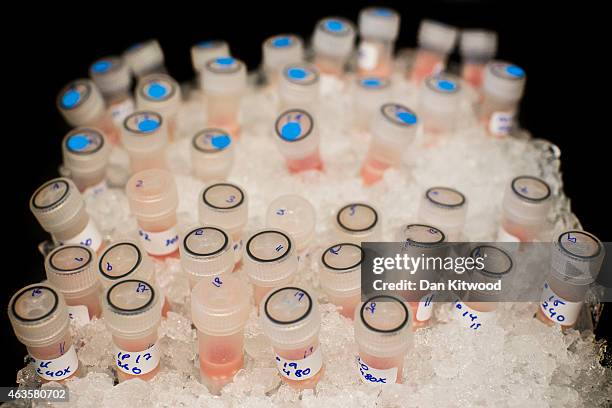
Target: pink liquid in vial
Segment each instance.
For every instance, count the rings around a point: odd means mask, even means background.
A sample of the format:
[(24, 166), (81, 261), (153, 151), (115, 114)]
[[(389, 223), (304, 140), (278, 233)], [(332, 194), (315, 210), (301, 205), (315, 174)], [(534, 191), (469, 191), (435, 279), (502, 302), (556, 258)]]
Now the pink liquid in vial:
[[(300, 360), (305, 358), (312, 354), (320, 345), (317, 337), (313, 342), (304, 348), (289, 350), (280, 349), (275, 347), (274, 350), (279, 356), (288, 360)], [(312, 377), (305, 380), (297, 381), (299, 380), (291, 380), (281, 375), (281, 380), (293, 388), (299, 390), (310, 389), (314, 389), (324, 372), (325, 367), (324, 363), (318, 373)]]
[(355, 309), (359, 304), (361, 297), (359, 293), (355, 295), (347, 297), (333, 297), (328, 295), (329, 300), (338, 307), (338, 311), (340, 314), (348, 319), (352, 320), (354, 319)]
[(289, 171), (293, 173), (298, 173), (303, 171), (312, 170), (323, 171), (323, 164), (321, 160), (318, 150), (311, 155), (301, 159), (288, 159), (286, 160)]
[[(423, 321), (417, 320), (417, 313), (419, 305), (419, 302), (408, 302), (408, 306), (409, 306), (412, 318), (412, 330), (415, 331), (418, 329), (423, 328), (430, 326), (431, 322), (431, 319), (425, 320)], [(412, 293), (411, 296), (413, 295)]]
[[(134, 352), (140, 352), (146, 350), (158, 341), (157, 330), (144, 338), (138, 339), (122, 339), (113, 335), (113, 341), (115, 345), (123, 351)], [(138, 378), (142, 380), (147, 381), (155, 377), (160, 369), (159, 365), (151, 371), (145, 374), (135, 375), (128, 374), (118, 369), (116, 370), (119, 381), (120, 382), (135, 378)]]
[(232, 381), (235, 374), (243, 367), (244, 363), (243, 349), (244, 343), (244, 334), (242, 330), (234, 334), (226, 336), (211, 336), (198, 331), (200, 373), (205, 383), (211, 387), (211, 392), (216, 393), (226, 384)]
[(472, 63), (466, 62), (462, 68), (462, 75), (463, 79), (477, 89), (477, 90), (481, 88), (484, 74), (485, 65), (480, 63)]
[[(59, 358), (67, 352), (72, 346), (73, 348), (72, 337), (68, 329), (63, 339), (53, 344), (42, 347), (27, 347), (28, 354), (34, 358), (42, 360), (50, 360)], [(80, 370), (80, 366), (68, 377), (57, 382), (61, 383), (75, 376)], [(49, 382), (49, 381), (39, 377), (43, 383)]]
[(344, 71), (344, 61), (324, 56), (319, 55), (314, 57), (314, 64), (322, 74), (332, 75), (339, 77), (343, 75)]
[(444, 57), (437, 53), (429, 51), (423, 49), (419, 49), (416, 54), (415, 61), (410, 74), (410, 80), (418, 84), (419, 84), (427, 77), (435, 73), (442, 71), (444, 67)]
[(378, 357), (370, 355), (364, 352), (360, 351), (359, 356), (361, 360), (371, 368), (380, 370), (389, 369), (397, 367), (398, 369), (397, 373), (396, 382), (400, 384), (403, 383), (403, 371), (404, 359), (405, 355), (403, 354), (399, 356), (389, 357)]
[(100, 302), (100, 290), (95, 290), (81, 297), (77, 298), (65, 298), (66, 304), (69, 306), (76, 306), (83, 305), (87, 307), (90, 320), (94, 318), (94, 317), (99, 318), (102, 310)]
[(360, 172), (363, 182), (366, 186), (371, 185), (376, 183), (382, 179), (384, 175), (384, 173), (390, 166), (389, 164), (376, 159), (372, 157), (368, 156), (364, 162)]

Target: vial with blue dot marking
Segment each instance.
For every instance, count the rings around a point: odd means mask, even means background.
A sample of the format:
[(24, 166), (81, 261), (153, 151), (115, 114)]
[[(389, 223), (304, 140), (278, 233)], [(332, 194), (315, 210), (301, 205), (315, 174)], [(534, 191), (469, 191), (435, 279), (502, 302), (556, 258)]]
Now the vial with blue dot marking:
[(394, 43), (399, 33), (400, 17), (398, 13), (392, 9), (380, 7), (369, 7), (361, 10), (358, 24), (359, 28), (360, 40), (358, 55), (358, 70), (361, 75), (374, 75), (388, 77), (390, 76), (393, 68), (393, 59)]
[(222, 129), (216, 128), (207, 128), (198, 132), (193, 136), (191, 146), (191, 162), (194, 175), (199, 179), (205, 182), (218, 182), (226, 180), (233, 166), (234, 160), (234, 150), (232, 138), (228, 132)]
[(167, 167), (166, 156), (166, 150), (168, 143), (168, 131), (166, 122), (162, 115), (156, 112), (142, 110), (144, 111), (137, 111), (127, 117), (124, 121), (122, 131), (122, 143), (129, 156), (131, 169), (133, 173), (148, 169), (164, 169)]
[(165, 74), (152, 74), (140, 79), (137, 86), (136, 93), (136, 101), (137, 109), (157, 112), (161, 115), (166, 123), (168, 134), (168, 140), (172, 142), (175, 138), (176, 124), (176, 118), (181, 102), (181, 95), (180, 88), (176, 80)]
[(262, 52), (263, 58), (262, 67), (268, 83), (275, 84), (280, 76), (283, 70), (288, 64), (301, 63), (304, 59), (304, 51), (302, 39), (296, 35), (292, 34), (279, 34), (265, 40), (262, 46)]
[(354, 95), (353, 102), (355, 115), (354, 116), (354, 122), (355, 128), (362, 130), (367, 130), (372, 117), (376, 114), (382, 105), (388, 102), (392, 99), (392, 89), (390, 79), (382, 76), (365, 75), (367, 76), (359, 76), (354, 83)]
[(225, 40), (208, 40), (197, 43), (191, 47), (191, 54), (193, 69), (196, 74), (200, 73), (204, 68), (207, 62), (213, 59), (231, 55), (229, 45)]
[(95, 61), (90, 67), (89, 72), (90, 77), (102, 92), (106, 105), (115, 125), (120, 129), (123, 119), (134, 111), (134, 100), (131, 92), (132, 76), (128, 66), (121, 57), (113, 56), (108, 56)]
[(466, 197), (459, 191), (451, 187), (438, 186), (427, 189), (421, 200), (417, 215), (418, 221), (423, 223), (437, 226), (442, 229), (445, 233), (449, 242), (460, 242), (464, 227), (468, 208)]
[[(425, 133), (435, 135), (452, 131), (456, 126), (461, 99), (462, 91), (459, 78), (450, 74), (438, 74), (426, 78), (421, 87), (421, 102), (420, 109)], [(430, 141), (435, 140), (430, 137)]]
[(497, 51), (497, 32), (480, 29), (465, 29), (461, 31), (460, 42), (460, 52), (462, 59), (462, 76), (464, 80), (473, 86), (476, 90), (480, 90), (484, 76), (485, 66), (495, 55)]
[(340, 76), (344, 73), (345, 66), (354, 48), (355, 34), (355, 28), (352, 22), (340, 17), (328, 17), (317, 22), (312, 40), (312, 47), (315, 53), (314, 62), (318, 69), (322, 73)]
[(313, 118), (309, 113), (301, 109), (292, 109), (282, 113), (277, 119), (274, 126), (275, 136), (276, 143), (285, 159), (290, 172), (294, 173), (311, 170), (321, 170), (323, 165), (320, 158), (319, 149), (320, 137)]
[(150, 40), (135, 44), (127, 49), (123, 54), (123, 58), (131, 70), (138, 79), (153, 73), (166, 73), (165, 60), (162, 48), (156, 39), (152, 39)]
[(523, 95), (526, 81), (526, 74), (524, 70), (517, 65), (511, 63), (498, 61), (491, 61), (485, 68), (482, 90), (483, 96), (482, 106), (480, 110), (480, 119), (489, 135), (493, 137), (504, 137), (510, 135), (516, 126), (516, 119), (519, 109), (519, 105)]
[(454, 49), (458, 36), (458, 32), (457, 28), (451, 26), (437, 21), (429, 20), (423, 20), (420, 25), (417, 37), (418, 48), (412, 68), (409, 77), (412, 82), (419, 84), (427, 77), (444, 71), (448, 57)]
[(320, 86), (320, 77), (318, 69), (313, 65), (306, 63), (297, 63), (287, 65), (283, 70), (283, 74), (280, 80), (279, 91), (280, 106), (281, 110), (285, 110), (293, 108), (301, 108), (308, 111), (314, 111), (318, 103)]
[(75, 183), (80, 192), (84, 192), (90, 189), (95, 193), (97, 189), (104, 188), (106, 181), (106, 171), (111, 149), (106, 138), (101, 131), (91, 128), (77, 128), (70, 131), (64, 138), (62, 145), (63, 167), (67, 174)]

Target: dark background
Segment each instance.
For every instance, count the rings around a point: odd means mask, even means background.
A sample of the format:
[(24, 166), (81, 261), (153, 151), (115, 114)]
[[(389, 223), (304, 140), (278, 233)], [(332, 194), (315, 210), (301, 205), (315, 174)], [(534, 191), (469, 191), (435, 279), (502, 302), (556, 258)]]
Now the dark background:
[[(36, 249), (37, 244), (48, 238), (29, 211), (28, 202), (31, 193), (43, 182), (56, 176), (61, 157), (60, 142), (67, 128), (55, 106), (56, 93), (70, 80), (87, 76), (89, 64), (99, 57), (120, 53), (131, 44), (154, 37), (159, 39), (165, 54), (169, 73), (181, 82), (193, 76), (189, 52), (192, 44), (205, 39), (221, 38), (228, 41), (233, 55), (245, 61), (250, 69), (258, 67), (262, 40), (271, 35), (287, 32), (297, 33), (307, 40), (318, 18), (334, 15), (344, 16), (356, 22), (358, 11), (366, 5), (391, 6), (402, 15), (401, 31), (397, 47), (415, 46), (418, 23), (422, 18), (433, 18), (461, 27), (478, 27), (496, 30), (499, 35), (499, 58), (516, 63), (526, 70), (528, 79), (519, 121), (537, 137), (549, 139), (560, 147), (566, 194), (572, 198), (572, 206), (586, 230), (596, 234), (603, 242), (612, 240), (607, 214), (608, 191), (607, 116), (600, 116), (596, 106), (609, 107), (596, 99), (608, 91), (606, 52), (609, 48), (610, 36), (602, 34), (607, 27), (594, 20), (605, 12), (585, 3), (566, 6), (557, 1), (540, 10), (533, 8), (538, 3), (471, 1), (403, 1), (394, 2), (328, 2), (324, 4), (287, 2), (274, 4), (234, 2), (187, 4), (164, 3), (161, 7), (152, 2), (145, 6), (105, 3), (91, 4), (93, 11), (75, 5), (70, 11), (53, 9), (46, 10), (32, 4), (32, 9), (19, 14), (5, 14), (4, 23), (16, 26), (3, 36), (6, 44), (4, 66), (10, 71), (3, 84), (9, 105), (4, 107), (5, 140), (10, 141), (5, 156), (5, 174), (11, 174), (11, 191), (4, 201), (9, 203), (9, 223), (13, 222), (5, 247), (9, 261), (4, 267), (5, 278), (1, 290), (2, 335), (5, 361), (0, 385), (13, 385), (16, 370), (21, 367), (26, 350), (15, 339), (6, 316), (5, 308), (12, 293), (24, 285), (39, 281), (44, 278), (43, 259)], [(609, 330), (610, 314), (609, 309), (599, 327)], [(599, 49), (589, 50), (586, 45), (593, 45)]]

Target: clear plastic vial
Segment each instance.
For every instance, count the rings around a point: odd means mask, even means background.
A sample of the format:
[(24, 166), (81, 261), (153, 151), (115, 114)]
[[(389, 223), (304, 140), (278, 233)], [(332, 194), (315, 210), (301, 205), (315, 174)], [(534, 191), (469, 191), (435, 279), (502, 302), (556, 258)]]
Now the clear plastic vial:
[(364, 242), (377, 242), (381, 240), (382, 236), (382, 222), (380, 218), (379, 213), (373, 206), (365, 203), (351, 203), (341, 208), (336, 214), (334, 221), (334, 233), (338, 242), (348, 242), (360, 245)]
[(230, 273), (234, 270), (235, 258), (232, 240), (228, 233), (221, 228), (213, 226), (197, 226), (189, 230), (180, 241), (180, 256), (182, 269), (188, 278), (192, 289), (199, 281), (207, 279), (210, 281), (215, 277)]
[(526, 75), (524, 70), (518, 66), (506, 62), (492, 61), (486, 65), (483, 81), (483, 99), (480, 111), (480, 118), (489, 135), (495, 137), (502, 137), (510, 135), (514, 128), (519, 108), (519, 104), (523, 95), (526, 79)]
[(103, 239), (97, 227), (86, 211), (83, 197), (74, 183), (66, 178), (56, 178), (45, 183), (34, 192), (30, 200), (30, 209), (44, 230), (50, 233), (54, 242), (59, 245), (74, 244), (79, 244), (91, 247), (96, 252), (102, 247)]
[(79, 368), (79, 362), (70, 332), (70, 320), (66, 304), (61, 294), (53, 286), (43, 283), (26, 286), (13, 295), (9, 302), (8, 309), (9, 319), (18, 340), (26, 346), (29, 355), (33, 360), (35, 372), (44, 382), (51, 381), (62, 381), (75, 375)]
[(316, 214), (315, 209), (308, 200), (299, 195), (292, 194), (280, 196), (273, 200), (268, 207), (266, 215), (266, 226), (271, 228), (283, 230), (289, 234), (294, 240), (299, 260), (308, 255), (310, 247), (315, 236), (316, 218)]
[(400, 15), (392, 9), (380, 7), (368, 7), (360, 11), (358, 24), (359, 28), (360, 39), (358, 58), (358, 72), (362, 75), (372, 75), (384, 77), (388, 77), (392, 74), (393, 68), (393, 61), (394, 43), (399, 33), (400, 21)]
[(460, 242), (465, 224), (468, 206), (465, 196), (459, 191), (449, 187), (432, 187), (426, 191), (421, 201), (418, 212), (418, 220), (426, 224), (434, 225), (442, 229), (446, 235), (447, 241), (452, 242)]
[(104, 98), (108, 110), (116, 126), (120, 127), (125, 117), (133, 112), (134, 108), (134, 101), (131, 92), (132, 78), (130, 70), (128, 66), (121, 57), (109, 56), (95, 61), (89, 68), (89, 76), (99, 88)]
[(457, 40), (458, 32), (456, 28), (437, 21), (427, 20), (423, 20), (420, 25), (417, 37), (418, 48), (416, 53), (415, 60), (410, 73), (410, 79), (418, 85), (427, 77), (440, 73), (445, 70), (448, 56), (453, 50)]
[(402, 161), (402, 157), (406, 151), (415, 142), (417, 127), (417, 116), (414, 111), (402, 105), (394, 103), (384, 103), (374, 114), (370, 122), (370, 131), (372, 138), (361, 169), (361, 174), (364, 184), (370, 185), (382, 179), (386, 170), (392, 167), (399, 167)]
[(462, 90), (458, 78), (452, 75), (446, 74), (439, 74), (426, 78), (421, 87), (421, 97), (419, 111), (421, 119), (423, 123), (423, 130), (429, 139), (426, 143), (430, 145), (437, 143), (437, 136), (441, 133), (447, 133), (452, 131), (456, 128)]
[(320, 263), (320, 272), (319, 277), (321, 286), (331, 303), (338, 306), (340, 314), (349, 319), (353, 319), (356, 306), (359, 304), (361, 296), (361, 264), (364, 258), (364, 252), (360, 246), (352, 243), (337, 243), (324, 250), (321, 256)]
[(262, 67), (264, 73), (268, 84), (273, 85), (277, 84), (284, 67), (289, 64), (298, 63), (304, 61), (304, 49), (302, 39), (296, 35), (290, 34), (282, 34), (270, 37), (265, 40), (262, 45), (262, 54), (263, 58)]
[(340, 17), (328, 17), (317, 22), (312, 40), (312, 46), (314, 53), (314, 63), (321, 73), (339, 76), (344, 75), (345, 66), (353, 51), (355, 39), (355, 28), (352, 22)]
[(298, 260), (294, 241), (286, 232), (276, 229), (266, 229), (255, 233), (250, 237), (245, 246), (244, 270), (253, 286), (255, 306), (258, 307), (265, 295), (274, 289), (291, 284), (295, 278), (298, 268)]
[(550, 188), (546, 182), (538, 178), (531, 176), (518, 176), (511, 181), (504, 195), (502, 205), (502, 212), (500, 226), (496, 240), (499, 242), (528, 242), (536, 240), (546, 225), (547, 221), (547, 216), (551, 207), (551, 192)]
[(282, 287), (270, 293), (260, 307), (260, 316), (263, 332), (272, 344), (275, 355), (276, 364), (282, 380), (295, 389), (314, 389), (324, 372), (323, 358), (318, 337), (320, 329), (321, 319), (316, 300), (304, 289), (297, 287)]
[(153, 74), (145, 76), (139, 80), (136, 90), (136, 101), (138, 110), (153, 111), (161, 114), (166, 125), (169, 141), (175, 140), (178, 136), (176, 133), (176, 120), (181, 102), (181, 92), (178, 83), (172, 78), (165, 74)]
[(113, 343), (113, 355), (115, 362), (115, 369), (120, 382), (135, 378), (147, 381), (153, 378), (160, 370), (161, 351), (158, 345), (158, 328), (160, 324), (162, 304), (159, 289), (149, 281), (135, 279), (120, 280), (108, 288), (103, 295), (103, 314), (106, 325), (112, 335)]
[(110, 152), (110, 146), (103, 133), (95, 129), (89, 128), (77, 128), (70, 131), (64, 138), (62, 144), (63, 170), (66, 174), (74, 183), (81, 192), (90, 192), (97, 194), (107, 189), (106, 178), (106, 173)]
[(281, 112), (286, 110), (299, 108), (304, 109), (310, 112), (316, 112), (319, 98), (320, 81), (318, 69), (313, 65), (301, 63), (287, 65), (284, 69), (280, 80), (279, 89), (279, 106)]
[(191, 294), (191, 310), (192, 320), (197, 330), (199, 350), (199, 364), (202, 381), (209, 388), (212, 393), (218, 393), (223, 386), (232, 381), (234, 376), (244, 366), (244, 328), (249, 317), (251, 306), (249, 300), (248, 288), (238, 277), (222, 275), (211, 279), (202, 279), (194, 288)]
[(353, 105), (354, 105), (354, 115), (353, 120), (356, 128), (366, 130), (371, 122), (371, 118), (380, 110), (381, 106), (392, 100), (392, 92), (391, 83), (388, 78), (376, 76), (363, 76), (357, 78), (355, 81)]
[(193, 137), (190, 150), (191, 154), (191, 163), (193, 172), (197, 178), (205, 182), (217, 182), (226, 180), (233, 166), (235, 154), (231, 136), (225, 130), (216, 128), (207, 128), (196, 133)]
[(360, 380), (367, 384), (382, 385), (403, 382), (403, 370), (405, 356), (412, 342), (411, 314), (403, 302), (391, 296), (380, 295), (370, 298), (355, 310), (355, 340), (358, 346), (359, 352), (357, 359), (357, 369)]
[(484, 74), (485, 66), (495, 55), (497, 51), (497, 33), (492, 31), (477, 29), (466, 29), (461, 31), (460, 42), (459, 48), (462, 60), (462, 76), (465, 81), (472, 85), (475, 89), (480, 90), (482, 83)]
[(133, 173), (149, 169), (167, 169), (167, 163), (166, 153), (168, 142), (168, 130), (166, 121), (160, 114), (153, 111), (136, 111), (125, 118), (122, 128), (122, 143), (126, 150), (130, 159), (130, 166)]
[(206, 41), (202, 41), (196, 44), (191, 47), (191, 54), (193, 70), (198, 75), (202, 72), (207, 62), (213, 59), (225, 56), (231, 55), (229, 46), (227, 42), (222, 40), (208, 40)]
[(552, 245), (551, 268), (544, 283), (539, 308), (537, 314), (538, 319), (548, 324), (558, 324), (564, 327), (573, 327), (577, 322), (588, 288), (597, 278), (601, 268), (605, 254), (605, 248), (599, 239), (588, 232), (577, 230), (569, 230), (558, 235)]
[(95, 253), (91, 248), (81, 245), (64, 245), (53, 250), (45, 257), (45, 267), (47, 279), (63, 296), (67, 306), (70, 317), (78, 325), (83, 325), (87, 323), (93, 318), (101, 315), (100, 295), (101, 291), (101, 286), (96, 274), (97, 258)]
[(238, 265), (242, 258), (243, 238), (244, 229), (248, 221), (248, 197), (242, 188), (234, 184), (228, 183), (217, 183), (205, 187), (200, 194), (198, 209), (199, 222), (204, 225), (214, 225), (220, 227), (229, 234), (233, 243), (233, 247), (235, 256), (235, 261)]
[(136, 217), (138, 223), (140, 240), (143, 247), (148, 254), (160, 258), (164, 258), (168, 256), (178, 256), (179, 242), (176, 211), (179, 201), (176, 185), (172, 174), (166, 170), (150, 169), (135, 173), (128, 181), (126, 187), (126, 193), (132, 214)]
[(135, 44), (128, 48), (123, 55), (124, 60), (137, 78), (141, 78), (152, 73), (166, 73), (165, 60), (163, 52), (159, 43), (155, 38), (150, 40)]
[(277, 119), (274, 126), (276, 143), (285, 159), (290, 172), (295, 173), (310, 170), (323, 170), (323, 165), (319, 151), (320, 138), (318, 129), (312, 116), (304, 110), (300, 109), (292, 109), (282, 113)]

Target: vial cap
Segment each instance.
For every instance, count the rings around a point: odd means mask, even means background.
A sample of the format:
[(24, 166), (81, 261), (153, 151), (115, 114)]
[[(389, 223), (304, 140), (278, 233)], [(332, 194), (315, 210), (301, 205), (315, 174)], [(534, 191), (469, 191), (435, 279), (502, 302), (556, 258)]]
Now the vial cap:
[(351, 203), (341, 208), (336, 215), (336, 224), (345, 234), (358, 234), (367, 233), (376, 229), (379, 227), (380, 222), (378, 213), (374, 207), (364, 203)]
[(104, 95), (111, 95), (124, 92), (129, 92), (131, 84), (131, 74), (129, 68), (121, 57), (111, 56), (99, 59), (92, 63), (89, 69), (89, 76)]
[(64, 166), (72, 172), (87, 173), (101, 171), (107, 167), (110, 154), (110, 147), (103, 133), (96, 129), (90, 128), (76, 128), (67, 133), (62, 143), (62, 151)]
[(429, 20), (423, 20), (420, 25), (417, 37), (417, 41), (420, 47), (432, 50), (444, 54), (449, 54), (453, 49), (457, 40), (458, 32), (456, 28), (437, 21)]
[(126, 50), (123, 57), (129, 67), (136, 76), (140, 77), (154, 71), (158, 70), (164, 66), (164, 55), (159, 43), (155, 38), (147, 41), (135, 44)]
[(309, 201), (298, 195), (283, 195), (271, 202), (268, 208), (266, 216), (266, 226), (285, 231), (294, 239), (298, 252), (308, 247), (312, 241), (315, 235), (316, 215), (315, 209)]
[(156, 169), (147, 169), (134, 174), (128, 181), (126, 187), (126, 193), (132, 214), (137, 217), (148, 218), (154, 218), (166, 216), (176, 211), (179, 202), (177, 188), (172, 174), (166, 170)]
[(139, 110), (127, 116), (123, 122), (122, 131), (122, 143), (128, 152), (142, 152), (155, 151), (164, 148), (168, 143), (168, 131), (167, 124), (162, 115), (156, 112), (147, 110)]
[(171, 77), (165, 74), (150, 74), (140, 79), (137, 86), (136, 93), (136, 103), (139, 110), (152, 110), (161, 113), (164, 117), (171, 116), (177, 112), (180, 106), (181, 96), (180, 88), (177, 82)]
[(487, 60), (493, 58), (497, 51), (497, 32), (479, 29), (465, 29), (467, 30), (462, 30), (460, 40), (460, 53), (465, 58), (474, 58), (482, 60)]
[(543, 220), (548, 214), (551, 204), (551, 191), (549, 186), (545, 181), (533, 176), (524, 175), (516, 177), (512, 180), (504, 196), (503, 205), (504, 210), (509, 213), (512, 217), (530, 221)]
[(557, 236), (552, 250), (551, 269), (552, 274), (562, 281), (574, 285), (586, 285), (590, 284), (596, 280), (599, 274), (605, 255), (605, 248), (599, 239), (592, 234), (585, 231), (577, 230), (570, 230), (563, 232)]
[(154, 266), (151, 260), (145, 252), (136, 241), (128, 240), (117, 242), (106, 248), (100, 257), (97, 265), (98, 271), (98, 275), (104, 287), (106, 288), (121, 280), (128, 279), (138, 279), (150, 282), (154, 282)]
[(58, 95), (56, 104), (60, 112), (68, 124), (74, 127), (94, 125), (101, 120), (105, 113), (105, 103), (102, 94), (93, 81), (86, 79), (78, 79), (69, 83), (62, 89)]
[(467, 202), (465, 196), (460, 192), (452, 188), (437, 186), (428, 189), (424, 195), (419, 208), (419, 219), (428, 224), (432, 224), (442, 227), (450, 234), (452, 230), (459, 230), (463, 228), (467, 212)]
[(435, 248), (441, 246), (446, 240), (446, 236), (440, 229), (430, 225), (420, 224), (409, 224), (402, 227), (399, 234), (400, 241), (404, 243), (404, 246), (407, 246), (419, 248)]
[(370, 128), (373, 135), (379, 140), (389, 144), (396, 145), (398, 149), (405, 149), (415, 140), (418, 121), (418, 117), (414, 111), (403, 105), (395, 103), (384, 103), (378, 110), (371, 121)]
[(301, 62), (304, 58), (303, 42), (301, 38), (292, 34), (279, 34), (281, 35), (272, 36), (265, 40), (262, 46), (263, 62), (264, 69), (278, 70), (279, 71), (288, 64)]
[(56, 178), (45, 183), (34, 192), (30, 200), (30, 209), (42, 227), (48, 232), (52, 234), (61, 230), (63, 226), (69, 223), (83, 210), (85, 205), (82, 196), (73, 182), (66, 178)]
[(321, 266), (320, 275), (321, 286), (328, 292), (338, 293), (357, 292), (361, 289), (361, 264), (364, 258), (364, 251), (359, 245), (351, 243), (339, 243), (331, 246), (323, 251), (320, 261)]
[(198, 43), (191, 47), (191, 51), (192, 63), (194, 71), (198, 72), (202, 71), (207, 62), (213, 59), (225, 56), (231, 55), (228, 43), (222, 40), (206, 40)]
[(96, 273), (97, 258), (95, 253), (91, 248), (81, 245), (66, 245), (57, 247), (46, 256), (45, 263), (46, 276), (50, 283), (60, 291), (64, 296), (69, 297), (92, 290), (98, 283)]
[(245, 64), (241, 61), (235, 58), (225, 55), (208, 61), (203, 69), (202, 86), (205, 93), (216, 94), (240, 94), (245, 91), (247, 82), (247, 77)]
[(228, 233), (216, 226), (197, 226), (189, 230), (180, 242), (180, 255), (182, 268), (188, 275), (193, 283), (205, 277), (212, 277), (231, 272), (234, 266), (235, 260), (232, 240)]
[(472, 250), (471, 255), (472, 258), (482, 258), (483, 264), (483, 268), (474, 268), (474, 274), (477, 274), (497, 280), (498, 279), (502, 278), (512, 270), (513, 266), (513, 260), (507, 252), (500, 248), (490, 245), (480, 245)]
[(455, 76), (448, 74), (435, 74), (425, 79), (422, 89), (421, 96), (421, 102), (423, 107), (429, 111), (442, 112), (453, 112), (457, 110), (461, 93), (460, 79)]
[(526, 79), (526, 73), (521, 67), (507, 62), (497, 61), (491, 61), (486, 65), (483, 80), (483, 88), (485, 93), (493, 95), (501, 99), (513, 101), (519, 101), (523, 95)]
[(201, 224), (219, 226), (232, 235), (245, 227), (248, 220), (248, 197), (242, 188), (237, 185), (229, 183), (217, 183), (205, 187), (200, 194), (199, 205), (199, 220)]
[(200, 131), (195, 134), (192, 140), (192, 147), (199, 152), (209, 154), (217, 153), (230, 148), (232, 141), (231, 136), (224, 130), (217, 128), (208, 128)]
[(294, 240), (285, 232), (277, 229), (264, 229), (252, 235), (247, 241), (244, 261), (244, 270), (254, 284), (264, 287), (273, 287), (295, 275), (298, 267), (298, 262)]
[(274, 126), (276, 143), (280, 151), (286, 158), (297, 159), (309, 156), (318, 149), (320, 140), (318, 131), (313, 118), (307, 111), (300, 109), (290, 109), (280, 114), (276, 121)]
[(366, 38), (374, 38), (389, 41), (394, 41), (397, 37), (399, 33), (400, 21), (400, 16), (396, 11), (389, 8), (379, 7), (370, 7), (360, 10), (358, 23), (360, 36)]
[(353, 23), (343, 18), (337, 17), (329, 17), (321, 20), (317, 23), (313, 36), (312, 45), (315, 53), (331, 57), (340, 58), (344, 59), (348, 58), (353, 50), (355, 38), (355, 29)]

